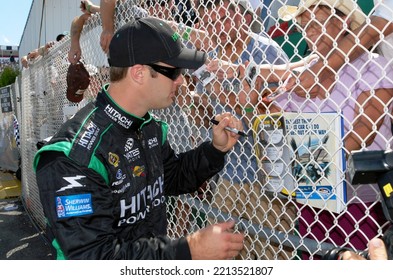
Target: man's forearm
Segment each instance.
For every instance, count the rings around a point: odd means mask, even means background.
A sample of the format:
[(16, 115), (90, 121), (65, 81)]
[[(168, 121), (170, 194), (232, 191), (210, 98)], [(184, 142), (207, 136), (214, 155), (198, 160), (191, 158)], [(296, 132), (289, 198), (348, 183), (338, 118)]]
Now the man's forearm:
[(78, 17), (77, 17), (72, 21), (70, 33), (71, 37), (71, 42), (74, 41), (78, 41), (79, 43), (80, 36), (85, 22), (89, 17), (89, 16), (84, 14)]
[(102, 22), (103, 30), (114, 30), (114, 15), (116, 0), (101, 0), (100, 3), (100, 10)]

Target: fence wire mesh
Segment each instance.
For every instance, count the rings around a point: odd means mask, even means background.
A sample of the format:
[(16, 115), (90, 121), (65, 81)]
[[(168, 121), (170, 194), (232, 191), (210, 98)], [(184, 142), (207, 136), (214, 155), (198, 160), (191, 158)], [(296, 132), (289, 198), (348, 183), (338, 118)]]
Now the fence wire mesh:
[[(137, 4), (146, 9), (149, 15), (178, 21), (172, 24), (190, 47), (197, 47), (209, 52), (209, 63), (216, 63), (217, 70), (206, 83), (189, 72), (185, 74), (185, 83), (179, 90), (173, 107), (153, 112), (160, 118), (166, 121), (170, 127), (168, 138), (175, 152), (184, 152), (210, 137), (210, 118), (223, 111), (231, 111), (241, 118), (248, 137), (241, 138), (235, 149), (228, 153), (226, 166), (222, 172), (201, 186), (197, 193), (168, 198), (168, 236), (175, 238), (193, 232), (209, 224), (230, 219), (237, 220), (236, 230), (246, 233), (246, 245), (238, 259), (318, 259), (325, 250), (338, 246), (343, 246), (355, 249), (365, 249), (368, 241), (376, 235), (382, 234), (388, 223), (381, 209), (379, 191), (375, 184), (351, 185), (345, 174), (345, 159), (350, 150), (347, 139), (356, 139), (357, 149), (391, 149), (392, 136), (391, 129), (392, 113), (393, 73), (391, 61), (379, 60), (367, 50), (358, 62), (346, 62), (351, 72), (333, 74), (329, 83), (320, 84), (317, 98), (281, 94), (274, 102), (265, 103), (264, 98), (285, 82), (277, 76), (292, 73), (288, 63), (302, 60), (311, 54), (323, 57), (337, 51), (335, 43), (344, 33), (351, 33), (354, 22), (332, 9), (324, 10), (323, 18), (311, 8), (307, 10), (309, 18), (287, 22), (279, 19), (273, 7), (286, 5), (286, 1), (265, 1), (271, 4), (260, 6), (267, 16), (263, 19), (248, 6), (244, 9), (238, 2), (204, 0), (192, 3), (192, 8), (177, 9), (172, 1), (145, 1)], [(101, 20), (97, 13), (86, 21), (81, 36), (82, 61), (90, 73), (91, 82), (82, 102), (72, 103), (66, 99), (69, 42), (69, 35), (50, 48), (48, 53), (30, 63), (29, 67), (22, 72), (21, 87), (22, 104), (21, 141), (23, 196), (27, 206), (42, 229), (45, 225), (34, 172), (32, 168), (38, 142), (53, 135), (63, 122), (93, 99), (102, 85), (109, 82), (107, 57), (100, 48)], [(135, 18), (134, 3), (118, 1), (115, 12), (116, 29)], [(331, 50), (326, 53), (317, 43), (310, 45), (310, 41), (330, 42)], [(258, 71), (263, 69), (268, 72), (263, 79), (254, 72), (255, 79), (249, 75), (250, 71)], [(282, 74), (277, 74), (272, 65), (282, 65)], [(332, 29), (331, 22), (343, 28)], [(190, 31), (189, 26), (204, 32)], [(361, 131), (366, 125), (371, 131)], [(351, 15), (355, 10), (343, 11)], [(247, 66), (237, 69), (238, 64)]]

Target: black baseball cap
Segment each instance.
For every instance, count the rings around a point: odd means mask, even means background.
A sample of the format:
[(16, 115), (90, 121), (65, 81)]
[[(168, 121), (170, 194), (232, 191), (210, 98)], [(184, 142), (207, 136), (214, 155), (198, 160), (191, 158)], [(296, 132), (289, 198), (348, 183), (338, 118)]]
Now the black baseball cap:
[(109, 47), (109, 56), (108, 61), (110, 66), (119, 67), (129, 67), (138, 64), (148, 64), (162, 62), (175, 67), (189, 69), (196, 69), (203, 65), (207, 55), (203, 52), (187, 48), (183, 45), (181, 36), (177, 33), (166, 23), (158, 19), (150, 17), (145, 17), (125, 24), (114, 34)]

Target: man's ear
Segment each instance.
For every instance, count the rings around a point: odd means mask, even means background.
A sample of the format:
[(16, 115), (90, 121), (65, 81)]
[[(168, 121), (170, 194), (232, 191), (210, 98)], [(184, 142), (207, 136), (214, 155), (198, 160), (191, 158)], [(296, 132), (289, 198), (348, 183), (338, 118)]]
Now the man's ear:
[(128, 71), (127, 75), (134, 81), (138, 83), (142, 83), (145, 73), (145, 68), (143, 65), (139, 64), (136, 65), (132, 66), (131, 66)]

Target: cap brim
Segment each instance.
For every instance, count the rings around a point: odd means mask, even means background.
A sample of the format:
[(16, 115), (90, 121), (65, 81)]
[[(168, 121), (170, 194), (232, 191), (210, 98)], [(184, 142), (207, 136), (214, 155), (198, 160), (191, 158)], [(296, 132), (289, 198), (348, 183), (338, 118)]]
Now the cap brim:
[(299, 14), (303, 13), (306, 9), (306, 8), (302, 6), (300, 7), (288, 5), (284, 5), (278, 9), (278, 16), (281, 20), (286, 21), (294, 20)]
[(67, 90), (67, 99), (72, 102), (77, 103), (78, 103), (83, 100), (84, 95), (82, 94), (75, 94), (75, 91), (72, 89), (68, 87)]
[(184, 47), (178, 56), (167, 60), (161, 61), (169, 65), (180, 68), (187, 69), (197, 69), (203, 65), (206, 59), (206, 53), (204, 52), (198, 51)]
[[(279, 8), (278, 12), (278, 16), (280, 19), (285, 21), (296, 20), (296, 18), (307, 10), (316, 3), (313, 1), (307, 1), (302, 6), (296, 7), (298, 6), (285, 5)], [(360, 8), (355, 9), (354, 7), (345, 5), (338, 5), (341, 2), (337, 2), (337, 5), (333, 5), (336, 8), (346, 15), (349, 15), (352, 20), (351, 23), (351, 29), (353, 30), (359, 27), (366, 19), (365, 15)], [(329, 6), (329, 3), (320, 0), (319, 5), (325, 4)]]

